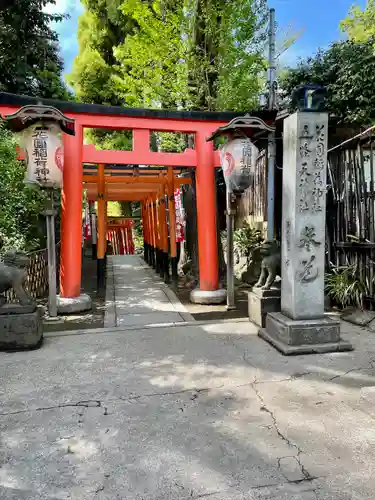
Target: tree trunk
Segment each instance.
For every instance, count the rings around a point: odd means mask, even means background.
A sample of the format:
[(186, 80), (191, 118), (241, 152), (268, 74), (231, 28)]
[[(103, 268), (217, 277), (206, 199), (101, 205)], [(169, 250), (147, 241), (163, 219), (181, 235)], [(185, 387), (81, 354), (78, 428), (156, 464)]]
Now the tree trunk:
[(198, 249), (197, 215), (196, 206), (195, 173), (194, 171), (192, 174), (192, 184), (190, 185), (184, 186), (183, 195), (183, 202), (185, 211), (186, 221), (185, 232), (186, 244), (185, 248), (186, 252), (186, 257), (191, 260), (192, 265), (191, 272), (195, 279), (199, 279)]

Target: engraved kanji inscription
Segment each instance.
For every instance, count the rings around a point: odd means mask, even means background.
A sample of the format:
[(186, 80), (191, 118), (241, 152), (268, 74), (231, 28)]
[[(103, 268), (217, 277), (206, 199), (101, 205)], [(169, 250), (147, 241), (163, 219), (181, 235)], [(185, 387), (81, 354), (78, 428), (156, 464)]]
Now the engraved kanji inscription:
[(300, 198), (298, 207), (298, 211), (302, 213), (308, 211), (309, 211), (309, 206), (307, 202), (304, 198)]
[(287, 246), (287, 251), (289, 252), (291, 249), (291, 221), (287, 220), (289, 221), (286, 221), (286, 229), (285, 234)]
[(299, 185), (300, 187), (307, 186), (308, 186), (309, 182), (309, 178), (311, 175), (311, 174), (308, 170), (308, 166), (306, 162), (303, 162), (299, 171), (300, 182)]
[(325, 193), (324, 192), (321, 188), (317, 187), (312, 190), (312, 211), (316, 213), (317, 212), (322, 212), (321, 199)]
[(305, 226), (300, 235), (300, 240), (298, 246), (300, 248), (304, 248), (308, 251), (311, 251), (313, 247), (318, 247), (322, 244), (314, 238), (316, 238), (316, 234), (314, 226)]
[(300, 139), (310, 139), (310, 141), (313, 137), (309, 130), (309, 127), (306, 123), (303, 127), (303, 128), (300, 135)]
[(316, 131), (317, 141), (316, 154), (318, 158), (322, 158), (324, 156), (325, 150), (325, 126), (323, 125), (316, 125)]
[(304, 158), (310, 157), (311, 152), (312, 152), (310, 148), (309, 147), (308, 141), (304, 141), (300, 146), (300, 155), (303, 159)]
[(300, 269), (296, 271), (296, 280), (304, 284), (312, 283), (318, 277), (319, 273), (319, 269), (315, 267), (316, 259), (315, 255), (313, 255), (308, 259), (304, 259), (300, 261)]
[(323, 181), (320, 170), (319, 172), (314, 172), (313, 175), (314, 181), (313, 181), (315, 186), (321, 186), (323, 185)]

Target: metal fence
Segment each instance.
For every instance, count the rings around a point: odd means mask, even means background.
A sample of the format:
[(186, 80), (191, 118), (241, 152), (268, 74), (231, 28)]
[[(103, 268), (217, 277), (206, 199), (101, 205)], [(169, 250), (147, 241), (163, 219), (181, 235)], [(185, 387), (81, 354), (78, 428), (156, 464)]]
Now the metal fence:
[[(38, 299), (47, 297), (48, 293), (48, 253), (47, 249), (43, 249), (29, 254), (29, 264), (27, 270), (27, 279), (25, 284), (25, 288), (33, 299)], [(17, 300), (14, 290), (12, 288), (6, 292), (6, 298), (8, 302), (16, 302)], [(56, 261), (59, 262), (60, 248), (60, 244), (56, 244)], [(57, 275), (57, 284), (59, 281), (59, 276)], [(57, 273), (58, 275), (59, 266), (57, 266)]]
[(365, 304), (374, 305), (374, 292), (375, 228), (374, 224), (375, 206), (375, 139), (372, 135), (372, 128), (369, 133), (355, 137), (352, 141), (347, 141), (340, 147), (334, 148), (329, 152), (328, 161), (329, 188), (327, 195), (327, 263), (336, 267), (343, 266), (353, 266), (358, 277), (365, 286), (368, 295), (365, 299)]

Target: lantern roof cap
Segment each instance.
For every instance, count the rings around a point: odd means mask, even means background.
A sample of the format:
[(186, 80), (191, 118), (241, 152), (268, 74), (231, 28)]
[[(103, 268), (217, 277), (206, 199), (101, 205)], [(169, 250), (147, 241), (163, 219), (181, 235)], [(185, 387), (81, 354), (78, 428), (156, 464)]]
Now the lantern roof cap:
[[(270, 125), (261, 118), (256, 116), (250, 116), (248, 113), (243, 116), (233, 118), (228, 124), (227, 124), (218, 128), (206, 141), (211, 141), (220, 136), (232, 134), (237, 131), (241, 131), (242, 135), (245, 134), (249, 136), (253, 135), (255, 129), (261, 131), (260, 133), (265, 132), (271, 132), (275, 131), (275, 127)], [(275, 113), (275, 119), (276, 117), (276, 111)]]
[(67, 117), (60, 111), (54, 107), (40, 104), (36, 105), (27, 105), (22, 107), (14, 113), (4, 117), (8, 128), (14, 132), (20, 132), (41, 121), (50, 121), (58, 123), (62, 131), (70, 135), (75, 135), (75, 120)]

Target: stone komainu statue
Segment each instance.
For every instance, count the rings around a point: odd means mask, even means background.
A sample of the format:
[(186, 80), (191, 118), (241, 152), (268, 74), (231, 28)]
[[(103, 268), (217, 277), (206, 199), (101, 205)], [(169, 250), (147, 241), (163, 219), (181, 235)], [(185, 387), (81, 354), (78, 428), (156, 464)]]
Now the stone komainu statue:
[(272, 286), (277, 276), (281, 276), (281, 254), (279, 246), (276, 242), (268, 241), (257, 247), (258, 252), (262, 258), (261, 265), (261, 273), (258, 282), (253, 286), (259, 288), (265, 290), (269, 290)]
[(29, 257), (23, 252), (13, 250), (6, 253), (3, 257), (3, 262), (0, 261), (0, 294), (4, 294), (3, 298), (0, 295), (0, 307), (6, 302), (5, 293), (12, 287), (21, 305), (25, 306), (32, 305), (33, 301), (29, 296), (24, 287), (27, 276), (27, 267), (29, 263)]

